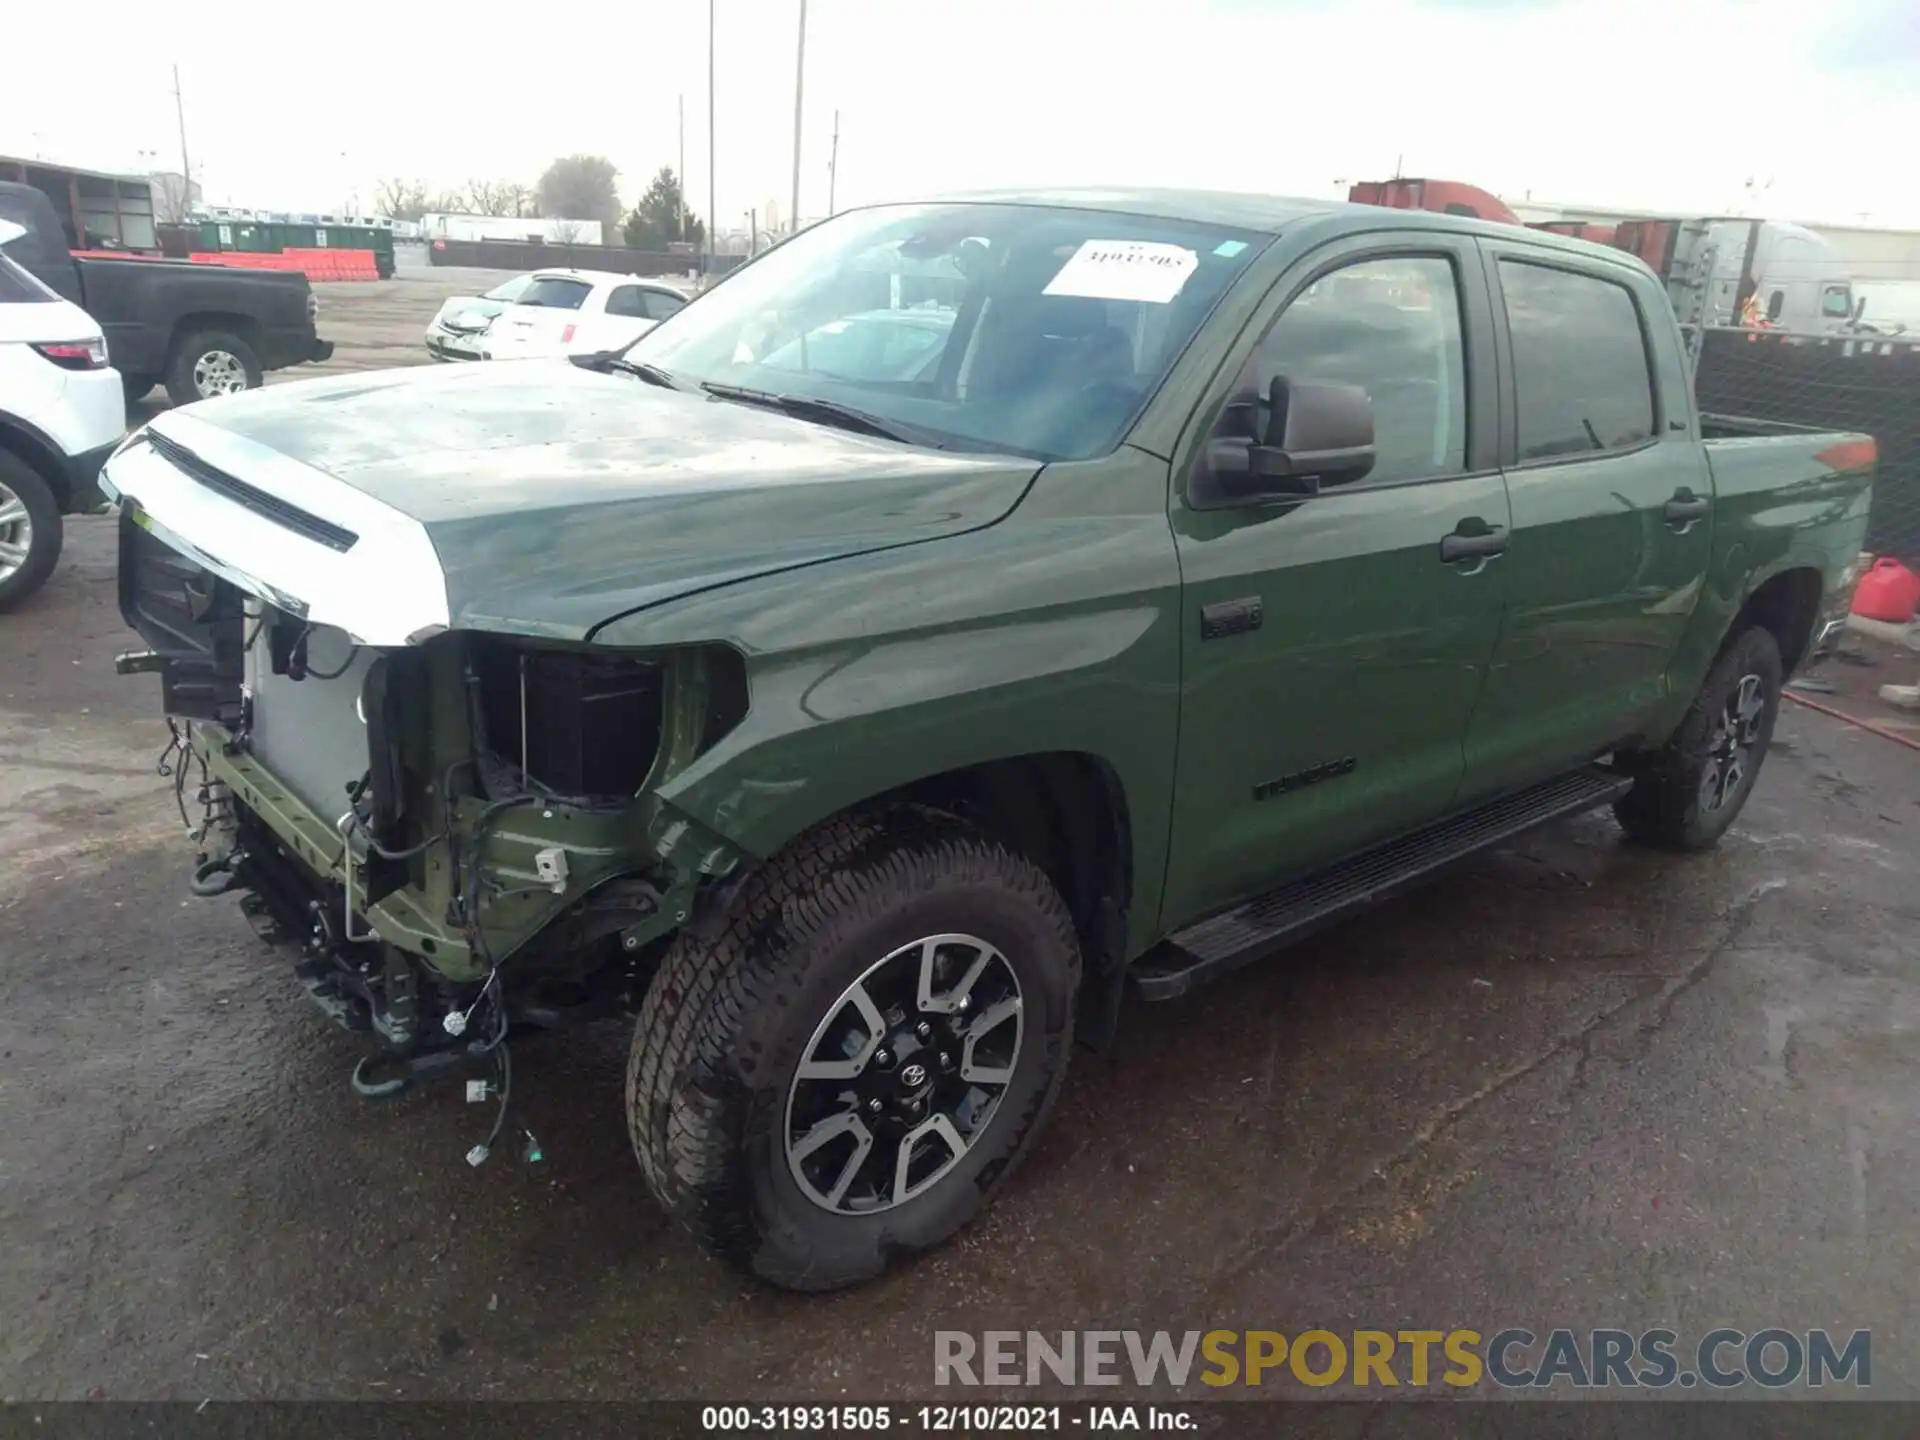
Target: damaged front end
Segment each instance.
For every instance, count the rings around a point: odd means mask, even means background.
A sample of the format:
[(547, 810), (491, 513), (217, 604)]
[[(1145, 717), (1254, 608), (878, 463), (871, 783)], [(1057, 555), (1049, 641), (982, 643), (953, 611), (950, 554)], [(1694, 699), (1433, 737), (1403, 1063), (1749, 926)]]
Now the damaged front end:
[(196, 895), (240, 892), (242, 908), (262, 938), (296, 954), (296, 972), (314, 1000), (336, 1023), (371, 1036), (380, 1048), (354, 1072), (361, 1094), (390, 1095), (421, 1074), (497, 1053), (504, 1102), (504, 1040), (510, 1031), (547, 1028), (636, 1008), (660, 954), (704, 891), (730, 875), (746, 857), (658, 794), (744, 717), (748, 695), (741, 656), (720, 645), (637, 653), (434, 627), (402, 644), (366, 645), (340, 626), (316, 622), (300, 603), (200, 563), (129, 503), (121, 522), (119, 579), (121, 611), (152, 649), (120, 658), (122, 673), (157, 672), (175, 743), (164, 760), (200, 851), (191, 878)]

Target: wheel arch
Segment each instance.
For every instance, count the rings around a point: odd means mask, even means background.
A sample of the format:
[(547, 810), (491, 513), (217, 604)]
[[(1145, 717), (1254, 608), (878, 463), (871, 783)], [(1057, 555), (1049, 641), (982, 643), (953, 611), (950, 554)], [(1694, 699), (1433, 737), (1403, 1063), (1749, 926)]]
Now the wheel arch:
[(1729, 626), (1722, 642), (1722, 649), (1750, 626), (1759, 625), (1773, 636), (1781, 656), (1783, 673), (1791, 676), (1810, 651), (1821, 606), (1825, 583), (1820, 569), (1810, 564), (1791, 564), (1768, 575), (1751, 588)]
[(0, 414), (0, 451), (5, 451), (33, 470), (48, 486), (60, 510), (65, 513), (71, 497), (68, 472), (62, 455), (50, 440), (36, 429), (10, 415)]
[(178, 359), (182, 347), (194, 334), (209, 331), (223, 330), (234, 335), (255, 350), (257, 359), (264, 343), (264, 329), (258, 319), (240, 313), (214, 310), (197, 310), (182, 315), (175, 320), (170, 330), (166, 353), (166, 362), (169, 366)]

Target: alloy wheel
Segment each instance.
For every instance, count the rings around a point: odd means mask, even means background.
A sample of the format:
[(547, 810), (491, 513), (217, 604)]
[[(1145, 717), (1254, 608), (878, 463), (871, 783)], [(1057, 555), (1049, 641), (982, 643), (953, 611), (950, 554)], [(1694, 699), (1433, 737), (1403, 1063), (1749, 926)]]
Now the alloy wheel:
[(33, 547), (33, 524), (24, 500), (4, 484), (0, 484), (0, 582), (9, 579), (25, 565)]
[(225, 350), (214, 349), (202, 353), (196, 361), (193, 370), (193, 379), (196, 392), (203, 398), (239, 393), (248, 389), (247, 373), (244, 366), (236, 356)]
[(888, 1210), (926, 1192), (964, 1159), (995, 1117), (1016, 1073), (1024, 1022), (1021, 984), (1005, 956), (989, 942), (967, 934), (939, 934), (899, 947), (872, 965), (841, 994), (815, 1029), (797, 1066), (786, 1106), (784, 1141), (789, 1172), (811, 1202), (836, 1214), (863, 1215)]
[(1702, 775), (1701, 808), (1705, 813), (1717, 812), (1737, 796), (1753, 769), (1757, 743), (1766, 708), (1766, 696), (1761, 676), (1751, 673), (1741, 677), (1715, 722)]

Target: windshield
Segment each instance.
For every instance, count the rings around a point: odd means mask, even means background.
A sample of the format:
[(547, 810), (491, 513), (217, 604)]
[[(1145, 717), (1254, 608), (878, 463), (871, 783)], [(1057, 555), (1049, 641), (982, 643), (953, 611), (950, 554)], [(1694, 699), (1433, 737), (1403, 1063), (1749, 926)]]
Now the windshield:
[(1083, 459), (1111, 451), (1212, 307), (1268, 238), (1255, 232), (1107, 212), (1021, 205), (949, 204), (879, 207), (842, 214), (768, 252), (628, 349), (626, 359), (659, 367), (682, 386), (711, 383), (838, 403), (967, 449)]
[(530, 274), (514, 277), (484, 294), (482, 298), (491, 301), (510, 303), (517, 301), (534, 282), (534, 277)]
[(581, 280), (558, 277), (535, 277), (514, 303), (525, 306), (566, 310), (578, 310), (590, 292), (591, 284)]

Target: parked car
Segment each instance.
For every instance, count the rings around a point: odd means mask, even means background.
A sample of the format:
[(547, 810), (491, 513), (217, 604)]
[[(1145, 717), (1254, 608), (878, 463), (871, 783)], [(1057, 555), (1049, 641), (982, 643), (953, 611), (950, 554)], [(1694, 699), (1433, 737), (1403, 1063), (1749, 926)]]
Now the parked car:
[(105, 501), (95, 482), (105, 458), (125, 433), (125, 406), (120, 375), (113, 369), (101, 327), (85, 312), (53, 292), (6, 255), (4, 245), (24, 231), (19, 225), (0, 219), (0, 610), (6, 610), (40, 588), (53, 570), (63, 545), (62, 515), (99, 508)]
[(570, 269), (536, 271), (530, 284), (492, 320), (480, 338), (481, 358), (493, 360), (583, 355), (626, 345), (687, 304), (687, 297), (668, 285), (609, 272)]
[[(124, 504), (121, 603), (153, 648), (122, 667), (155, 672), (209, 797), (194, 892), (232, 891), (330, 1015), (377, 1041), (355, 1083), (377, 1095), (442, 1066), (494, 1067), (495, 1134), (468, 1154), (477, 1165), (504, 1131), (512, 1037), (616, 1012), (635, 1015), (625, 1110), (643, 1174), (666, 1209), (743, 1270), (800, 1290), (850, 1284), (948, 1238), (1002, 1187), (1059, 1094), (1074, 1042), (1110, 1039), (1124, 986), (1164, 1001), (1458, 859), (1559, 817), (1609, 805), (1630, 840), (1684, 852), (1714, 845), (1742, 811), (1765, 761), (1784, 682), (1841, 633), (1877, 458), (1868, 436), (1748, 427), (1698, 413), (1677, 323), (1653, 272), (1625, 252), (1448, 215), (1311, 201), (1100, 189), (844, 211), (753, 260), (633, 346), (553, 366), (458, 366), (329, 380), (163, 414), (110, 458), (105, 476)], [(872, 380), (769, 363), (837, 317), (862, 323), (937, 261), (958, 298), (933, 365)]]
[(926, 367), (937, 364), (955, 317), (954, 310), (929, 307), (875, 310), (825, 321), (767, 355), (763, 363), (769, 368), (850, 381), (908, 380), (917, 378)]
[(158, 259), (79, 257), (70, 252), (52, 205), (41, 191), (25, 184), (0, 183), (0, 217), (25, 229), (6, 249), (14, 261), (64, 298), (82, 307), (99, 322), (124, 383), (127, 400), (136, 400), (162, 382), (175, 405), (261, 387), (265, 371), (329, 358), (334, 346), (317, 335), (317, 304), (306, 276), (293, 272), (257, 271)]
[(530, 287), (536, 277), (530, 272), (512, 278), (479, 297), (453, 297), (445, 301), (427, 328), (425, 341), (429, 354), (437, 360), (461, 361), (480, 359), (480, 341), (492, 320)]

